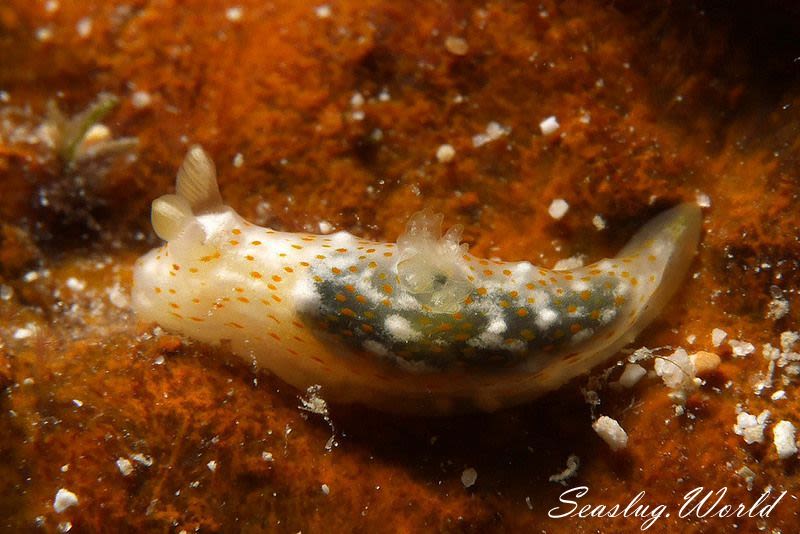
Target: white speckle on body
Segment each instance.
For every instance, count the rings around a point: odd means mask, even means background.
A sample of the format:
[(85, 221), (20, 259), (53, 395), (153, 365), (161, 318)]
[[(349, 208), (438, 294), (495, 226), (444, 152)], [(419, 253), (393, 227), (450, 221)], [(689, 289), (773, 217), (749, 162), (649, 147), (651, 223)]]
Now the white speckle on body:
[(549, 215), (554, 219), (559, 220), (566, 214), (569, 209), (569, 205), (564, 199), (558, 198), (552, 201), (548, 209)]
[(597, 214), (593, 216), (592, 222), (593, 226), (599, 231), (605, 230), (606, 226), (606, 221), (601, 215)]
[(27, 339), (33, 336), (34, 332), (33, 328), (26, 327), (22, 327), (15, 330), (13, 336), (14, 339), (19, 340)]
[(695, 379), (696, 369), (694, 363), (685, 350), (681, 348), (677, 348), (670, 356), (656, 359), (654, 369), (657, 375), (662, 378), (665, 385), (671, 389), (675, 390), (686, 389), (693, 389), (696, 384)]
[(391, 315), (386, 318), (384, 325), (390, 335), (398, 341), (403, 342), (415, 341), (420, 339), (423, 335), (417, 330), (415, 330), (409, 321), (400, 315)]
[(270, 462), (274, 461), (274, 458), (272, 453), (267, 451), (263, 451), (261, 455), (263, 461)]
[(76, 494), (65, 488), (62, 488), (57, 491), (53, 504), (53, 508), (56, 513), (61, 513), (73, 506), (78, 506), (79, 500)]
[(328, 495), (330, 494), (330, 489), (328, 485), (326, 484), (322, 484), (321, 486), (321, 490), (323, 494), (327, 496)]
[(321, 5), (315, 8), (315, 14), (318, 18), (323, 19), (329, 18), (332, 14), (331, 6), (327, 5)]
[(206, 464), (208, 469), (212, 472), (215, 472), (217, 468), (217, 463), (215, 460), (211, 460)]
[(770, 397), (772, 401), (784, 400), (787, 398), (786, 393), (784, 390), (778, 390), (773, 393)]
[(236, 168), (240, 168), (243, 166), (244, 162), (244, 158), (243, 154), (239, 152), (240, 153), (236, 153), (232, 161), (233, 166)]
[(610, 447), (612, 451), (617, 451), (626, 448), (628, 440), (628, 435), (618, 422), (613, 418), (606, 416), (600, 416), (591, 426), (602, 440)]
[(332, 225), (328, 222), (324, 220), (323, 220), (318, 223), (319, 231), (323, 234), (327, 234), (331, 233), (334, 229), (333, 225)]
[(547, 136), (553, 134), (558, 130), (560, 126), (555, 116), (549, 116), (540, 122), (539, 125), (542, 135)]
[(461, 477), (461, 482), (465, 488), (470, 488), (476, 483), (478, 474), (474, 468), (467, 468), (462, 471)]

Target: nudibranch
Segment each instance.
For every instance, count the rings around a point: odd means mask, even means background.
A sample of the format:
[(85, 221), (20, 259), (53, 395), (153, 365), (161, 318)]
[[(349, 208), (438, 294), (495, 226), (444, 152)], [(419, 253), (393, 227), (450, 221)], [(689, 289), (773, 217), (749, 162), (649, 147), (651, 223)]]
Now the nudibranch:
[(225, 343), (231, 351), (300, 389), (319, 384), (327, 401), (361, 403), (386, 411), (429, 414), (495, 410), (531, 400), (604, 362), (626, 345), (658, 314), (686, 274), (699, 240), (701, 213), (695, 204), (681, 204), (661, 214), (642, 227), (616, 257), (572, 270), (555, 271), (523, 262), (491, 261), (470, 255), (457, 227), (441, 235), (442, 217), (424, 211), (413, 216), (396, 244), (367, 241), (343, 231), (328, 235), (282, 232), (248, 223), (221, 200), (213, 163), (200, 147), (191, 147), (177, 175), (176, 193), (160, 196), (152, 205), (152, 228), (166, 243), (138, 260), (134, 268), (132, 304), (140, 319), (206, 343)]

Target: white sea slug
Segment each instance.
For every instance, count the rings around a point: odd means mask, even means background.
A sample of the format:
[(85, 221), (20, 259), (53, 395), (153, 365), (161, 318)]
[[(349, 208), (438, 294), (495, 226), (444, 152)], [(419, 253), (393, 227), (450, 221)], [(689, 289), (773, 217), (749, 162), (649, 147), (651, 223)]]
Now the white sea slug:
[(701, 220), (699, 207), (686, 203), (666, 211), (644, 226), (616, 257), (573, 270), (553, 271), (524, 262), (489, 261), (470, 255), (457, 227), (441, 235), (442, 217), (424, 211), (413, 216), (396, 244), (362, 240), (344, 231), (325, 236), (282, 232), (249, 224), (221, 200), (213, 164), (200, 147), (192, 147), (177, 175), (176, 194), (162, 196), (152, 203), (153, 230), (167, 243), (143, 256), (135, 265), (132, 300), (139, 318), (203, 342), (226, 345), (234, 353), (271, 372), (301, 390), (318, 383), (327, 401), (363, 403), (387, 411), (433, 414), (496, 409), (522, 403), (555, 389), (619, 352), (659, 311), (681, 282), (697, 246)]

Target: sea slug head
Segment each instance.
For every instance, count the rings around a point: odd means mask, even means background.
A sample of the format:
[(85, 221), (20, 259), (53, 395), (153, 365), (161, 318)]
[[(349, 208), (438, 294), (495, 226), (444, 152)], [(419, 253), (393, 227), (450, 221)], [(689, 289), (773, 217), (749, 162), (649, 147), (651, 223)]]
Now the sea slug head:
[(157, 288), (160, 281), (170, 280), (176, 283), (186, 280), (181, 266), (193, 261), (205, 266), (203, 270), (212, 268), (211, 261), (206, 267), (203, 259), (219, 257), (219, 241), (238, 216), (228, 207), (223, 204), (219, 191), (213, 162), (198, 145), (189, 150), (177, 175), (175, 194), (166, 194), (154, 200), (151, 209), (151, 221), (155, 233), (166, 242), (164, 246), (153, 250), (138, 260), (134, 270), (133, 304), (135, 308), (142, 309), (150, 300), (150, 290)]
[(443, 236), (441, 229), (443, 217), (427, 209), (413, 215), (407, 223), (406, 230), (397, 240), (399, 255), (397, 269), (401, 287), (416, 298), (421, 304), (434, 312), (450, 313), (459, 309), (471, 291), (471, 285), (467, 278), (467, 267), (463, 257), (467, 252), (469, 246), (460, 243), (462, 229), (459, 225), (451, 228)]

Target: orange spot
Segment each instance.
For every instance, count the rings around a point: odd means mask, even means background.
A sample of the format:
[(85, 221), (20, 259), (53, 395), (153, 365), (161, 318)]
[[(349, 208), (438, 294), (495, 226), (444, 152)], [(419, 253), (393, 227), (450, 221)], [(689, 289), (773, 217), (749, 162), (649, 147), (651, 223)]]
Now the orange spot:
[(621, 296), (619, 296), (615, 298), (615, 301), (614, 301), (617, 306), (620, 306), (625, 303), (625, 298)]
[(248, 298), (244, 297), (239, 297), (238, 300), (243, 303), (248, 303), (251, 301)]
[(155, 287), (154, 289), (155, 293), (160, 294), (162, 291), (163, 290), (159, 287)]
[(591, 292), (589, 290), (585, 290), (580, 293), (580, 297), (583, 301), (587, 301), (589, 300), (591, 296)]
[(358, 295), (354, 298), (356, 298), (357, 302), (362, 303), (366, 303), (366, 299), (365, 297), (361, 295)]
[(487, 289), (484, 287), (480, 287), (477, 289), (477, 293), (482, 296), (485, 296), (487, 293)]
[(251, 242), (251, 245), (255, 246), (259, 246), (263, 243), (260, 241), (256, 240)]
[(295, 271), (290, 267), (286, 266), (288, 267), (284, 267), (284, 270), (289, 273), (291, 273)]
[(193, 274), (198, 272), (198, 270), (199, 269), (191, 267), (193, 268), (189, 268), (189, 272)]
[(349, 317), (353, 317), (356, 315), (354, 311), (349, 308), (342, 308), (341, 312), (343, 316), (344, 315)]
[(570, 305), (567, 309), (568, 313), (572, 314), (576, 313), (577, 309), (578, 308), (574, 305)]
[(173, 270), (178, 271), (179, 271), (181, 267), (177, 264), (173, 264), (172, 266)]
[(276, 295), (272, 295), (272, 299), (276, 301), (277, 302), (281, 302), (282, 300), (281, 298)]
[(333, 274), (340, 275), (342, 271), (339, 269), (335, 267), (334, 266), (331, 270)]
[(391, 252), (385, 252), (383, 255), (386, 257), (390, 257), (394, 254)]
[(344, 248), (343, 248), (336, 249), (336, 252), (341, 253), (347, 253), (348, 251), (348, 249)]
[(339, 302), (344, 302), (347, 300), (346, 296), (340, 293), (338, 293), (335, 295), (335, 299)]
[(239, 293), (243, 293), (244, 291), (244, 289), (240, 287), (238, 287), (234, 288), (235, 291)]
[(231, 327), (239, 329), (243, 329), (244, 327), (240, 324), (236, 322), (228, 322), (230, 323), (225, 323), (225, 325)]
[(240, 235), (241, 234), (241, 230), (237, 228), (232, 230), (232, 234), (236, 235)]
[(195, 322), (204, 322), (204, 319), (197, 317), (192, 316), (192, 317), (189, 319)]
[(572, 324), (570, 327), (571, 332), (574, 334), (575, 334), (582, 330), (582, 326), (579, 324)]
[(280, 341), (280, 339), (281, 339), (279, 335), (271, 331), (269, 335), (275, 339), (275, 340)]
[(483, 271), (484, 275), (488, 276), (492, 276), (494, 274), (492, 270), (487, 269)]
[(365, 332), (367, 333), (371, 333), (375, 330), (374, 329), (371, 325), (364, 323), (361, 325), (361, 329)]
[(262, 274), (260, 272), (254, 271), (250, 273), (250, 276), (255, 279), (260, 279), (262, 278)]
[(239, 243), (239, 241), (235, 240), (230, 240), (229, 243), (233, 246), (237, 246)]
[(351, 266), (347, 268), (349, 269), (348, 270), (353, 273), (356, 273), (358, 270), (356, 266)]
[(392, 294), (393, 293), (393, 289), (391, 285), (387, 284), (385, 284), (382, 289), (383, 289), (384, 292), (388, 294)]
[(525, 308), (519, 308), (517, 311), (517, 315), (520, 317), (524, 317), (528, 316), (529, 313), (527, 309)]
[(177, 309), (181, 308), (180, 307), (177, 303), (173, 302), (170, 302), (169, 304), (172, 308)]
[(270, 278), (277, 283), (282, 281), (282, 278), (281, 277), (277, 275), (274, 275)]
[(299, 250), (303, 249), (302, 245), (292, 244), (291, 247), (296, 249)]
[(344, 286), (347, 291), (353, 293), (355, 292), (355, 288), (353, 285), (349, 284)]
[(526, 287), (529, 290), (531, 290), (535, 289), (535, 285), (532, 283), (528, 283), (527, 282)]
[(251, 255), (246, 255), (245, 258), (249, 261), (254, 261), (254, 257)]

